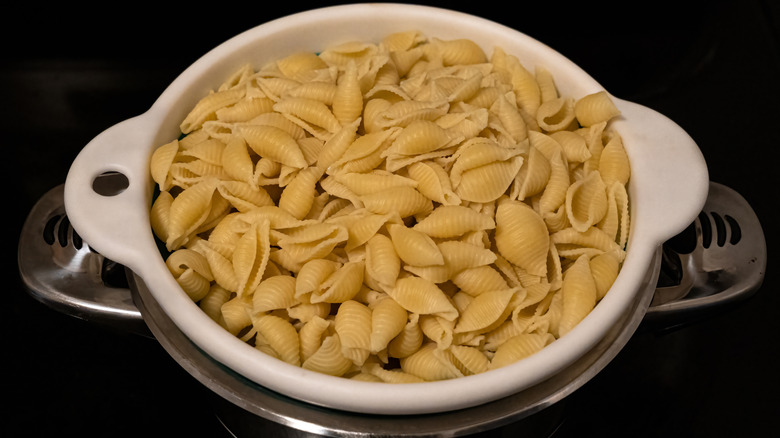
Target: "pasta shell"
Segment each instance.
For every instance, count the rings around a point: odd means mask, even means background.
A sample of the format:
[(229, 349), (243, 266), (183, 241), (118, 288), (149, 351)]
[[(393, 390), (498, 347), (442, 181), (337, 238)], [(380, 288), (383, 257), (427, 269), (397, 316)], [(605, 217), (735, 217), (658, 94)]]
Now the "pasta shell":
[(509, 338), (498, 347), (490, 363), (489, 369), (497, 369), (509, 365), (538, 352), (543, 348), (555, 341), (554, 335), (547, 333), (543, 334), (531, 333), (524, 333)]
[(586, 177), (580, 180), (573, 182), (567, 190), (565, 204), (569, 221), (575, 230), (582, 232), (601, 221), (607, 211), (608, 203), (605, 183), (601, 179), (600, 172), (596, 171), (591, 173)]
[(358, 78), (357, 68), (354, 62), (347, 63), (347, 65), (343, 74), (339, 79), (337, 88), (332, 102), (333, 113), (340, 124), (347, 124), (353, 122), (359, 117), (363, 109), (363, 97)]
[(561, 290), (563, 302), (563, 306), (559, 328), (558, 327), (559, 336), (563, 336), (571, 330), (585, 318), (585, 316), (591, 312), (595, 306), (598, 294), (593, 276), (587, 256), (580, 256), (566, 272), (563, 281)]
[(495, 222), (491, 216), (460, 205), (454, 205), (448, 206), (444, 205), (436, 208), (427, 216), (416, 224), (413, 228), (435, 238), (451, 238), (461, 236), (472, 231), (490, 230), (495, 228)]
[(267, 157), (278, 162), (292, 167), (303, 168), (307, 166), (305, 158), (298, 144), (290, 134), (283, 130), (274, 126), (254, 125), (247, 125), (240, 128), (241, 133), (249, 146), (253, 150), (262, 157)]
[(253, 311), (257, 313), (265, 313), (280, 309), (286, 309), (299, 303), (295, 297), (295, 277), (284, 275), (277, 275), (268, 278), (260, 282), (256, 289), (252, 293), (253, 307)]
[(276, 354), (278, 358), (290, 364), (297, 366), (301, 366), (300, 357), (300, 350), (298, 334), (292, 324), (286, 320), (280, 317), (272, 315), (261, 315), (253, 320), (253, 326), (262, 337)]
[(240, 297), (252, 292), (258, 285), (262, 279), (267, 264), (269, 259), (270, 249), (270, 242), (269, 238), (270, 228), (270, 224), (267, 220), (257, 222), (239, 239), (234, 250), (232, 260), (233, 266), (238, 282), (236, 291)]
[(400, 272), (401, 260), (396, 252), (391, 239), (382, 234), (376, 234), (366, 242), (366, 274), (372, 279), (383, 285), (390, 287), (394, 285), (397, 278)]
[(429, 314), (436, 315), (448, 320), (454, 320), (458, 315), (457, 310), (442, 290), (437, 287), (435, 283), (419, 277), (409, 276), (410, 277), (399, 278), (393, 288), (388, 290), (388, 294), (403, 307), (410, 312), (420, 314)]
[(410, 165), (407, 169), (410, 178), (416, 181), (416, 188), (422, 194), (433, 201), (443, 205), (459, 205), (462, 201), (452, 189), (452, 185), (449, 176), (442, 166), (432, 161), (420, 161)]
[(599, 91), (585, 96), (577, 100), (574, 108), (576, 117), (580, 125), (584, 127), (589, 127), (599, 123), (606, 122), (620, 115), (620, 112), (608, 94), (604, 91)]
[(517, 202), (504, 202), (496, 209), (496, 227), (495, 242), (498, 250), (507, 260), (534, 275), (545, 276), (547, 269), (547, 255), (549, 250), (550, 238), (545, 224), (539, 214), (525, 204)]
[(389, 343), (405, 329), (408, 319), (408, 312), (392, 298), (387, 297), (376, 302), (372, 307), (372, 316), (370, 340), (370, 352), (377, 353), (387, 348)]
[(454, 329), (455, 333), (473, 332), (482, 330), (492, 325), (497, 322), (503, 322), (506, 309), (515, 293), (515, 289), (497, 290), (487, 291), (476, 296), (461, 314)]
[(334, 328), (339, 337), (343, 355), (348, 358), (358, 366), (363, 364), (370, 354), (370, 338), (372, 330), (372, 312), (370, 308), (354, 300), (347, 300), (339, 305), (337, 312), (334, 319), (335, 323)]
[(421, 232), (399, 224), (389, 224), (388, 228), (395, 250), (403, 262), (416, 266), (421, 266), (444, 265), (444, 259), (441, 252), (436, 244), (431, 237)]
[(376, 214), (384, 215), (392, 213), (396, 213), (402, 218), (420, 214), (424, 214), (433, 210), (433, 205), (431, 200), (427, 198), (414, 188), (410, 187), (401, 186), (395, 187), (365, 195), (360, 198), (366, 209)]

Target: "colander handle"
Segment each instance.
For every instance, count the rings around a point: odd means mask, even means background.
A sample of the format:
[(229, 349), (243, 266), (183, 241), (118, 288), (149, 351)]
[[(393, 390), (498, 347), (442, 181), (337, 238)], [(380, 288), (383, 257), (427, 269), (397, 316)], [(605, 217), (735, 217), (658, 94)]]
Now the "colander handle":
[(144, 254), (149, 254), (156, 250), (153, 238), (143, 238), (150, 235), (149, 209), (137, 207), (150, 205), (151, 180), (148, 176), (150, 149), (144, 145), (154, 145), (154, 118), (143, 114), (119, 123), (102, 132), (86, 145), (73, 161), (65, 180), (64, 201), (65, 209), (74, 229), (96, 250), (106, 257), (132, 269), (142, 264)]
[(684, 230), (698, 214), (706, 201), (709, 185), (709, 176), (707, 166), (702, 153), (695, 141), (675, 122), (658, 112), (645, 106), (624, 100), (613, 98), (621, 113), (623, 120), (617, 120), (616, 124), (626, 124), (624, 143), (630, 142), (641, 146), (630, 148), (630, 154), (632, 178), (654, 182), (643, 186), (652, 188), (643, 192), (641, 198), (634, 206), (637, 210), (642, 210), (641, 214), (651, 226), (644, 228), (652, 230), (659, 245)]

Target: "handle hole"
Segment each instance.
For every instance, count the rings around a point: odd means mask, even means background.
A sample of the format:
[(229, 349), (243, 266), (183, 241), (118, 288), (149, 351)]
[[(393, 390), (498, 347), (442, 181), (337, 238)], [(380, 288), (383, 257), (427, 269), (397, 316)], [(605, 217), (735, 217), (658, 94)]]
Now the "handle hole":
[(93, 181), (92, 187), (95, 192), (103, 196), (115, 196), (121, 193), (129, 187), (129, 180), (124, 174), (114, 171), (106, 171), (97, 176)]

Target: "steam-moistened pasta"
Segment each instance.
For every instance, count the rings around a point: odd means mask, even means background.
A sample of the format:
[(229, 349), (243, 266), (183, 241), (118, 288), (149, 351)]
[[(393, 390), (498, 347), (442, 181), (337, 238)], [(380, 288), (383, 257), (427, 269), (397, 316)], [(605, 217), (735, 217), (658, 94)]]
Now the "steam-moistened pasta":
[(604, 91), (584, 96), (562, 96), (545, 66), (528, 66), (499, 47), (488, 53), (469, 39), (442, 40), (416, 31), (395, 33), (378, 42), (350, 42), (315, 53), (295, 53), (257, 68), (245, 65), (195, 105), (180, 125), (182, 136), (158, 147), (151, 156), (150, 173), (160, 192), (150, 209), (151, 227), (167, 251), (166, 265), (185, 293), (217, 324), (265, 354), (308, 370), (365, 381), (407, 383), (464, 377), (505, 366), (535, 353), (575, 328), (607, 293), (617, 277), (625, 255), (629, 228), (629, 161), (620, 136), (608, 124), (621, 113)]

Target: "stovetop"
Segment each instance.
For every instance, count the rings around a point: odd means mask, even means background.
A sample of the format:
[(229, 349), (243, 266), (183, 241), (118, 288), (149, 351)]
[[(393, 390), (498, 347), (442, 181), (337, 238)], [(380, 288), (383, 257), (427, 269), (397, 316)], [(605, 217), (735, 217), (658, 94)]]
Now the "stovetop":
[[(529, 11), (509, 11), (500, 2), (481, 2), (461, 7), (436, 3), (488, 18), (517, 29), (548, 44), (585, 69), (612, 94), (656, 109), (681, 125), (701, 147), (709, 166), (711, 180), (727, 185), (745, 196), (762, 221), (770, 254), (774, 243), (776, 162), (769, 156), (780, 143), (777, 121), (780, 116), (780, 4), (768, 0), (720, 1), (699, 5), (656, 2), (634, 8), (610, 7), (615, 16), (605, 16), (603, 10), (586, 11), (528, 5)], [(243, 30), (304, 8), (299, 2), (275, 7), (223, 4), (241, 10), (224, 14), (189, 9), (163, 14), (159, 6), (125, 5), (117, 12), (98, 12), (97, 17), (64, 6), (38, 11), (36, 6), (23, 6), (19, 19), (35, 14), (35, 26), (3, 29), (5, 43), (0, 68), (3, 136), (10, 159), (3, 160), (3, 176), (13, 211), (12, 237), (18, 235), (27, 213), (42, 195), (64, 181), (70, 162), (91, 138), (115, 123), (143, 112), (178, 74), (208, 50)], [(750, 300), (699, 321), (661, 333), (642, 327), (623, 350), (603, 371), (563, 402), (554, 436), (711, 437), (762, 436), (774, 429), (773, 419), (780, 411), (777, 395), (780, 391), (779, 301), (771, 268), (762, 287)], [(89, 436), (143, 436), (151, 432), (180, 436), (230, 437), (209, 405), (213, 394), (182, 369), (155, 340), (118, 331), (59, 313), (34, 300), (24, 289), (16, 271), (16, 239), (8, 242), (10, 285), (2, 316), (6, 343), (4, 397), (13, 404), (4, 411), (4, 430), (15, 436), (43, 436), (55, 433)], [(484, 436), (514, 436), (522, 430), (520, 424), (509, 424)], [(545, 9), (555, 9), (553, 16), (544, 18)], [(276, 429), (274, 435), (295, 432)]]

